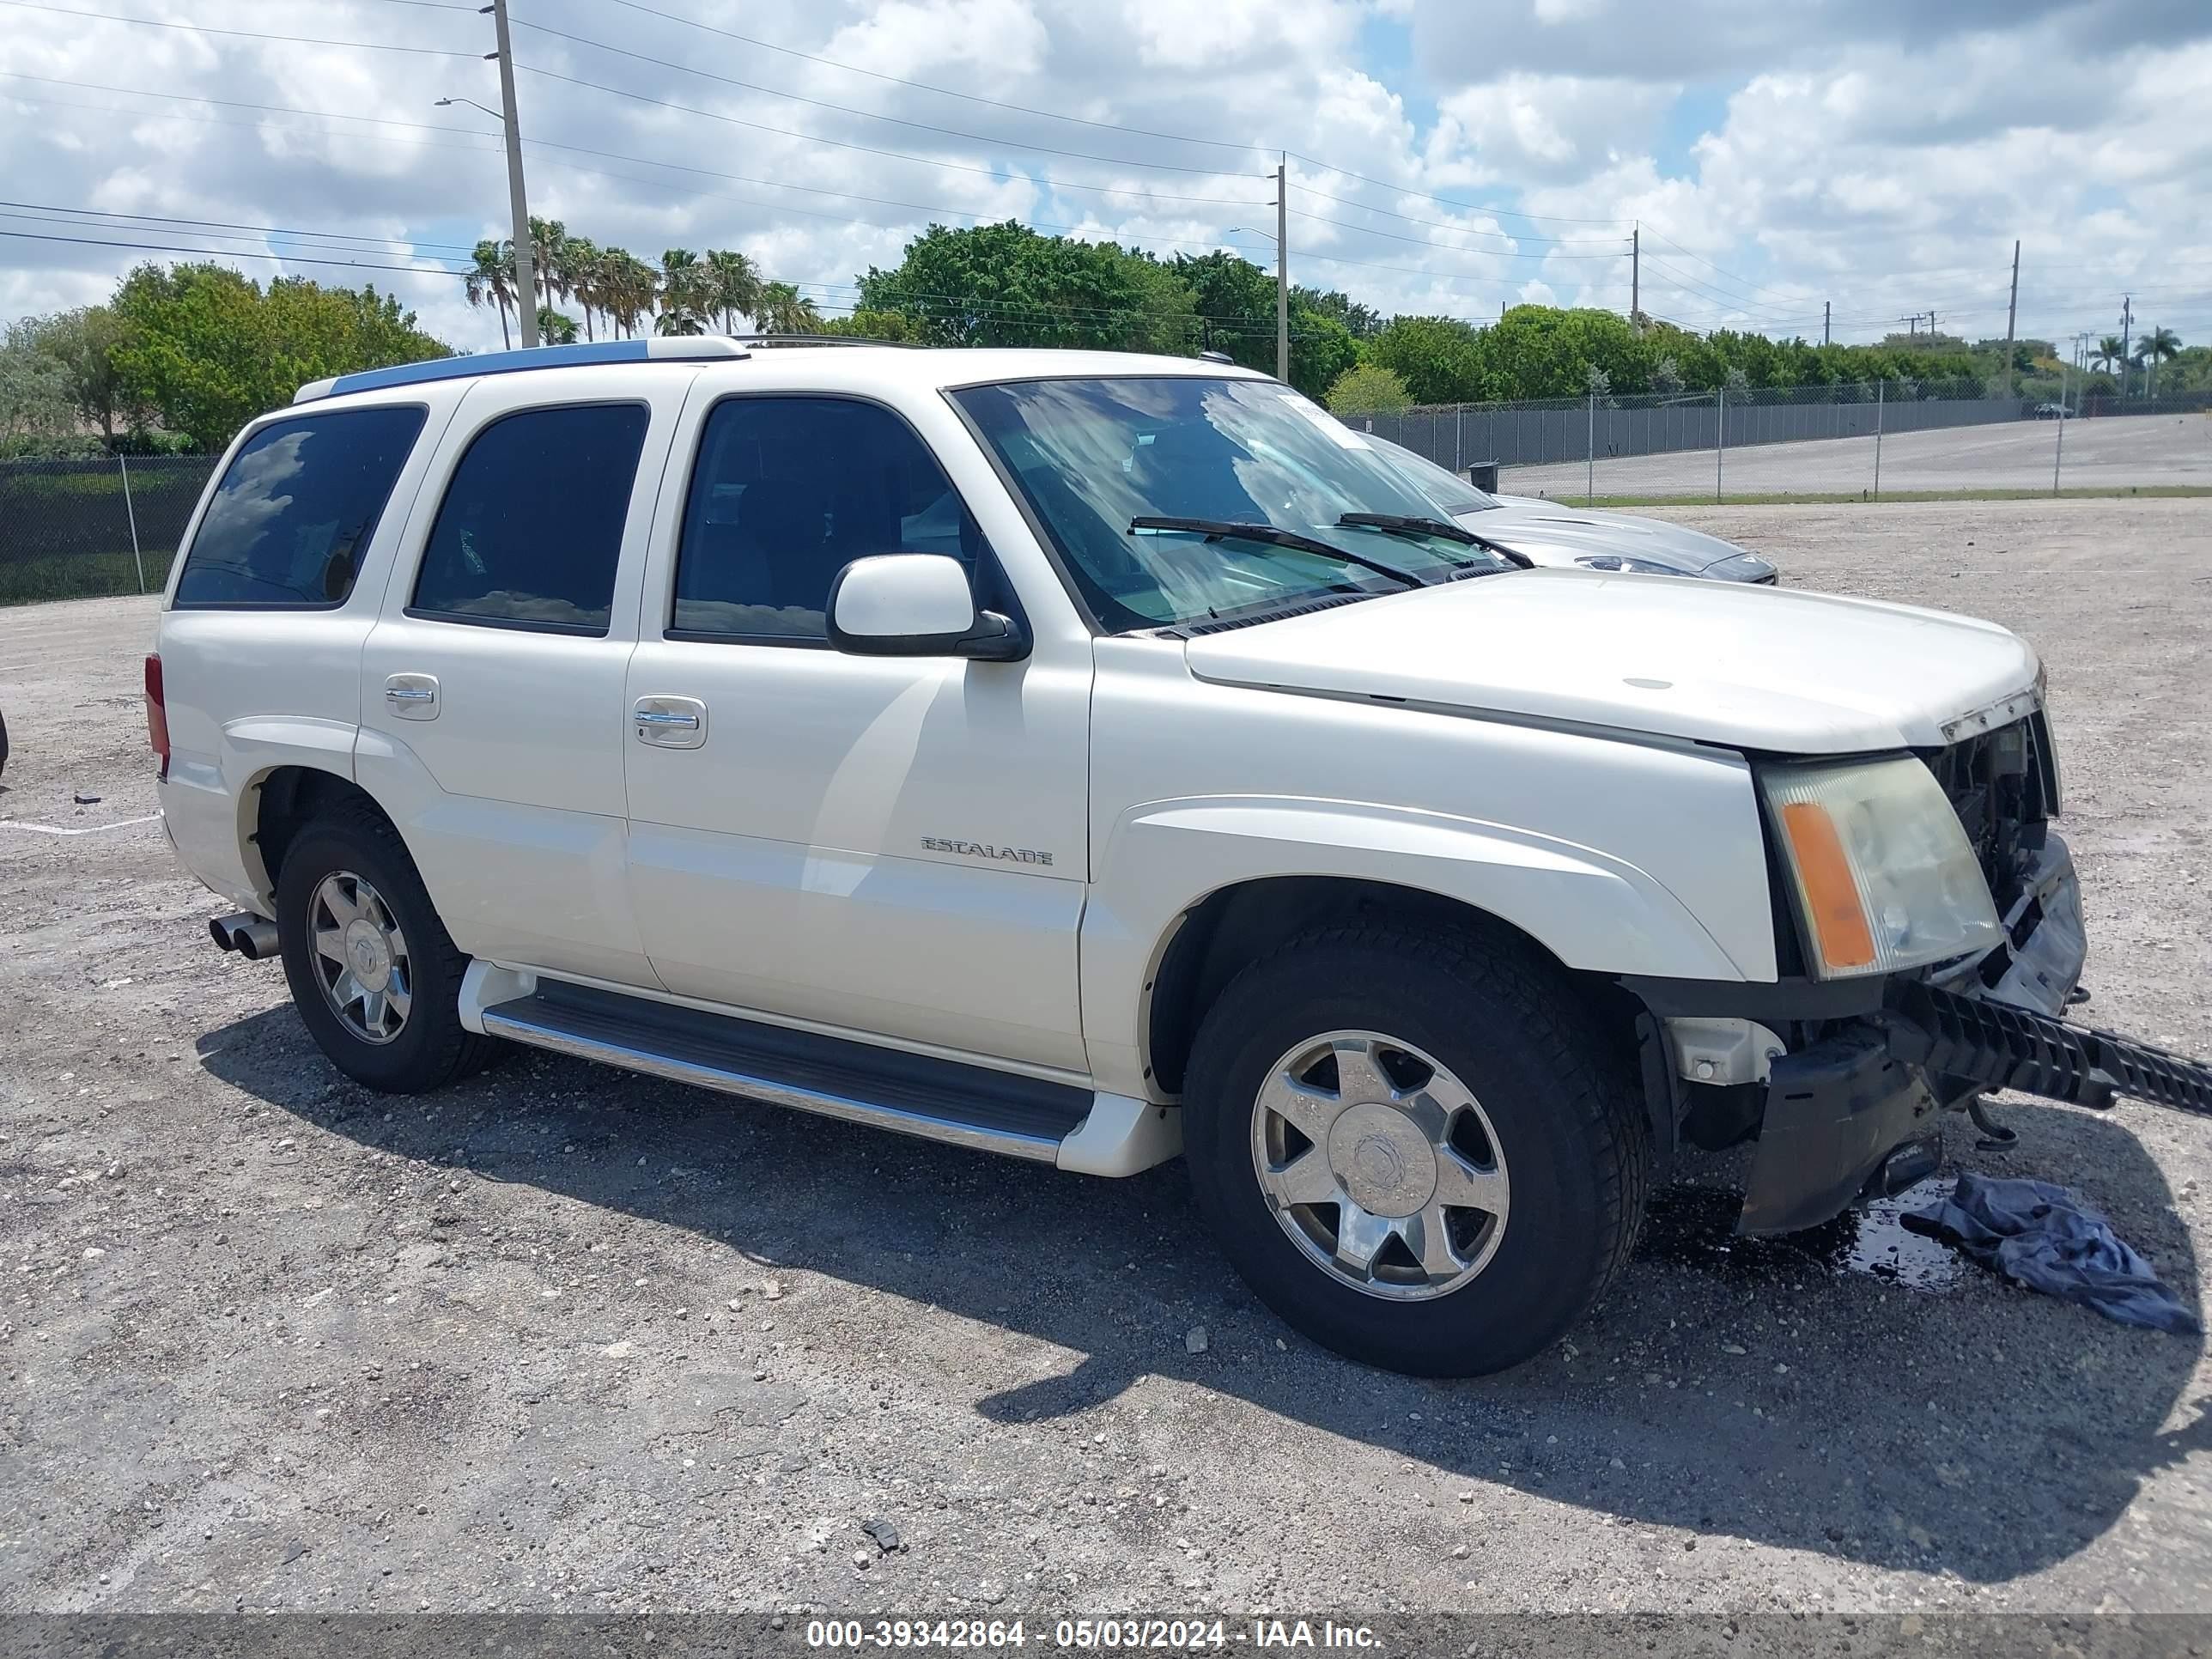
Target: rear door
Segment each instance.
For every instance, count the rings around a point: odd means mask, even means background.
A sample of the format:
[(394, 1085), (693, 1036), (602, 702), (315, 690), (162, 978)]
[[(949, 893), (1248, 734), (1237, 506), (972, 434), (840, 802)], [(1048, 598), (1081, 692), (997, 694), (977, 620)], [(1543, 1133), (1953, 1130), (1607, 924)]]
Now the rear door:
[(657, 984), (640, 942), (623, 871), (625, 672), (634, 647), (644, 550), (664, 460), (689, 374), (669, 367), (602, 368), (486, 377), (464, 401), (410, 519), (378, 622), (364, 645), (357, 777), (395, 816), (454, 940), (470, 955), (624, 984)]

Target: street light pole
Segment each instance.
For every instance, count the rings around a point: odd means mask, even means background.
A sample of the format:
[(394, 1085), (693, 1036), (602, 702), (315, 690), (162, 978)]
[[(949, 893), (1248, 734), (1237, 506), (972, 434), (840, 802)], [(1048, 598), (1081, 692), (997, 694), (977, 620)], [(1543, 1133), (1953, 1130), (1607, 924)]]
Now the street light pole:
[(497, 50), (493, 55), (499, 63), (517, 291), (523, 347), (533, 348), (540, 343), (533, 252), (527, 209), (507, 0), (492, 0), (489, 8), (495, 20)]

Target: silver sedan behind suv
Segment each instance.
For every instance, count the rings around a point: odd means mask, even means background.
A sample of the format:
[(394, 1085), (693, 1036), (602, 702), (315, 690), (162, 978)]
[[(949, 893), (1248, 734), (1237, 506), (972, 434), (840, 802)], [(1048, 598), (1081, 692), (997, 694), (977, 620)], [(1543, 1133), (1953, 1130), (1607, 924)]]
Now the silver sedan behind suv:
[(1374, 452), (1468, 531), (1539, 566), (1705, 578), (1771, 586), (1778, 580), (1772, 562), (1733, 543), (1685, 526), (1639, 516), (1577, 507), (1542, 498), (1493, 495), (1400, 444), (1364, 434)]

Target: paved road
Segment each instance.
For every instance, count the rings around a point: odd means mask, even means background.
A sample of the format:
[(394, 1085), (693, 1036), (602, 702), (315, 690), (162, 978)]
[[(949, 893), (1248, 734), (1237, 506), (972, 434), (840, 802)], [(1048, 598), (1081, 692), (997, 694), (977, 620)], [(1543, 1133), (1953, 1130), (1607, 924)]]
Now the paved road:
[[(2212, 486), (2212, 416), (2190, 415), (2074, 419), (2065, 422), (2063, 457), (2058, 456), (2058, 422), (2030, 421), (1888, 434), (1881, 442), (1881, 485), (1883, 491), (2048, 489), (2058, 458), (2062, 486), (2075, 488), (2179, 484)], [(1726, 493), (1845, 493), (1873, 489), (1875, 440), (1866, 436), (1729, 448), (1721, 458), (1720, 484)], [(1595, 486), (1598, 495), (1709, 495), (1716, 489), (1715, 453), (1705, 451), (1596, 460)], [(1506, 469), (1500, 487), (1510, 493), (1581, 498), (1586, 486), (1583, 462)]]
[[(1109, 1182), (891, 1137), (532, 1053), (438, 1097), (395, 1101), (345, 1083), (306, 1040), (276, 969), (216, 954), (204, 933), (214, 901), (177, 870), (155, 823), (137, 690), (149, 608), (134, 599), (0, 611), (0, 695), (17, 743), (1, 799), (0, 957), (0, 1609), (891, 1608), (971, 1613), (1297, 1609), (2203, 1609), (2212, 1579), (2212, 1379), (2199, 1340), (2125, 1329), (1937, 1259), (1914, 1267), (1893, 1229), (1845, 1225), (1778, 1248), (1732, 1241), (1725, 1161), (1692, 1163), (1611, 1303), (1551, 1354), (1483, 1382), (1420, 1382), (1364, 1370), (1304, 1344), (1244, 1292), (1201, 1232), (1179, 1167)], [(2024, 630), (2047, 653), (2072, 836), (2084, 870), (2098, 1018), (2193, 1054), (2212, 1053), (2212, 877), (2203, 854), (2212, 803), (2212, 501), (1668, 510), (1772, 551), (1791, 582), (1984, 612)], [(1954, 1121), (1954, 1160), (2076, 1185), (2194, 1301), (2212, 1227), (2212, 1126), (2130, 1104), (2108, 1116), (2010, 1102), (2020, 1150), (1986, 1152)], [(888, 1554), (860, 1527), (881, 1516), (900, 1534)]]

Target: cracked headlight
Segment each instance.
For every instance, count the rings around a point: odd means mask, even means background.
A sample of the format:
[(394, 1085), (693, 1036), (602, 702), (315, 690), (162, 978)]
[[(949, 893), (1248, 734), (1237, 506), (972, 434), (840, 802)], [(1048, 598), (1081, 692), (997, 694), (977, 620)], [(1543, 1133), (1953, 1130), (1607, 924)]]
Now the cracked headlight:
[(1956, 814), (1928, 768), (1915, 757), (1864, 763), (1779, 765), (1765, 769), (1760, 775), (1803, 924), (1810, 971), (1822, 980), (1884, 974), (1989, 949), (2004, 936), (1986, 882)]

